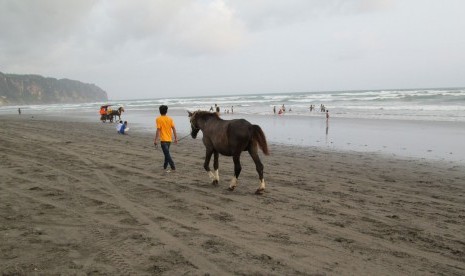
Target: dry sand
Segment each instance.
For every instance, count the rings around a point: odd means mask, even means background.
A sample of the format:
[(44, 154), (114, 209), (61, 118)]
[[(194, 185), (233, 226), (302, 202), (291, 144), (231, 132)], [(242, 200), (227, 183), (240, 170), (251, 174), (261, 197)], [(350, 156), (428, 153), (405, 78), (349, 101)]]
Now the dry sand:
[(227, 188), (233, 169), (232, 159), (220, 156), (220, 186), (211, 186), (203, 167), (204, 148), (200, 139), (187, 138), (171, 148), (178, 172), (169, 174), (162, 172), (162, 151), (154, 149), (151, 135), (132, 133), (126, 136), (115, 134), (114, 125), (95, 123), (79, 123), (27, 117), (19, 118), (3, 116), (0, 138), (0, 274), (15, 275), (276, 275), (465, 275), (465, 171), (462, 165), (389, 158), (376, 155), (326, 151), (319, 149), (270, 145), (271, 155), (262, 157), (265, 166), (266, 192), (260, 196), (253, 194), (259, 183), (252, 160), (246, 153), (242, 157), (243, 168), (238, 188), (231, 193)]

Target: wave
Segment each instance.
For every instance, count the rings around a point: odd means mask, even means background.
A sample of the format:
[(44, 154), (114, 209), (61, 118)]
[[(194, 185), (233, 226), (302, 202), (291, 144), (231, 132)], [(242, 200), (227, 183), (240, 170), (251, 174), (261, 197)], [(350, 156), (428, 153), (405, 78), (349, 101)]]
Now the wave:
[(114, 106), (124, 106), (127, 111), (134, 110), (146, 110), (157, 109), (160, 104), (167, 104), (171, 109), (182, 110), (208, 110), (216, 104), (220, 107), (221, 111), (231, 109), (233, 105), (235, 113), (266, 115), (272, 114), (274, 105), (277, 109), (284, 105), (288, 108), (292, 108), (292, 114), (298, 116), (318, 116), (318, 112), (309, 112), (309, 106), (313, 105), (318, 109), (320, 104), (324, 104), (334, 115), (342, 117), (350, 117), (410, 119), (454, 121), (465, 121), (465, 88), (449, 89), (439, 89), (383, 90), (316, 92), (298, 92), (275, 94), (235, 95), (221, 96), (170, 98), (154, 99), (116, 100), (115, 101), (75, 104), (59, 104), (20, 106), (20, 105), (0, 107), (0, 114), (16, 113), (18, 107), (33, 112), (44, 112), (95, 111), (103, 104), (110, 104)]

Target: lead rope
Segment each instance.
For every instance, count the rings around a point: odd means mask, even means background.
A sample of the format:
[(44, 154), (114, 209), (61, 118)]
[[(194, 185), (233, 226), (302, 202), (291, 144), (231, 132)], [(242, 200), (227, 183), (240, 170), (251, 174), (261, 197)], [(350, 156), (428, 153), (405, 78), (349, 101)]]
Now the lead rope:
[(186, 135), (180, 139), (178, 139), (178, 142), (186, 138), (191, 135), (190, 133)]
[[(178, 138), (178, 142), (186, 138), (191, 135), (190, 133), (186, 135), (179, 139)], [(154, 145), (156, 150), (158, 148), (158, 144)]]

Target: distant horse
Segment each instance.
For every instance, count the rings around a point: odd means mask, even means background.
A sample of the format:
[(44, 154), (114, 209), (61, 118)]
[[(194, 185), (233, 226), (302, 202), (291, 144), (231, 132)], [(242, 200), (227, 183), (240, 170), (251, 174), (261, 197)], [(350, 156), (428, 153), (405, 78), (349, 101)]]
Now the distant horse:
[(123, 107), (120, 107), (116, 110), (112, 110), (110, 114), (109, 113), (110, 118), (110, 122), (113, 122), (113, 118), (117, 118), (115, 117), (118, 116), (118, 121), (121, 120), (121, 116), (122, 112), (124, 112), (125, 111)]
[[(188, 111), (191, 125), (191, 136), (195, 139), (199, 131), (202, 130), (203, 136), (203, 142), (206, 148), (206, 155), (204, 165), (205, 170), (207, 171), (213, 185), (217, 185), (219, 181), (219, 175), (218, 170), (219, 164), (218, 159), (220, 154), (233, 157), (234, 165), (234, 176), (231, 181), (229, 186), (229, 190), (234, 190), (237, 185), (237, 180), (241, 171), (240, 156), (243, 151), (248, 151), (255, 163), (260, 182), (259, 186), (255, 193), (262, 194), (265, 189), (265, 182), (263, 176), (263, 171), (264, 167), (260, 160), (258, 153), (259, 146), (265, 155), (269, 155), (266, 138), (261, 128), (257, 125), (253, 125), (244, 119), (224, 120), (219, 117), (216, 113), (212, 113), (205, 111), (197, 111), (192, 113)], [(210, 169), (209, 164), (213, 153), (214, 159), (214, 174)]]

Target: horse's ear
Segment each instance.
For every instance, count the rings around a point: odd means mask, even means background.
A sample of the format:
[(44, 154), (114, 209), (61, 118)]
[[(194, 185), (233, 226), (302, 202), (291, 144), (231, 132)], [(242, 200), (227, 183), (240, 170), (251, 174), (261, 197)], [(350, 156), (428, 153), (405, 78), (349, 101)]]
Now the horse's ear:
[(188, 117), (190, 117), (194, 114), (192, 112), (188, 111), (187, 110), (188, 114)]

